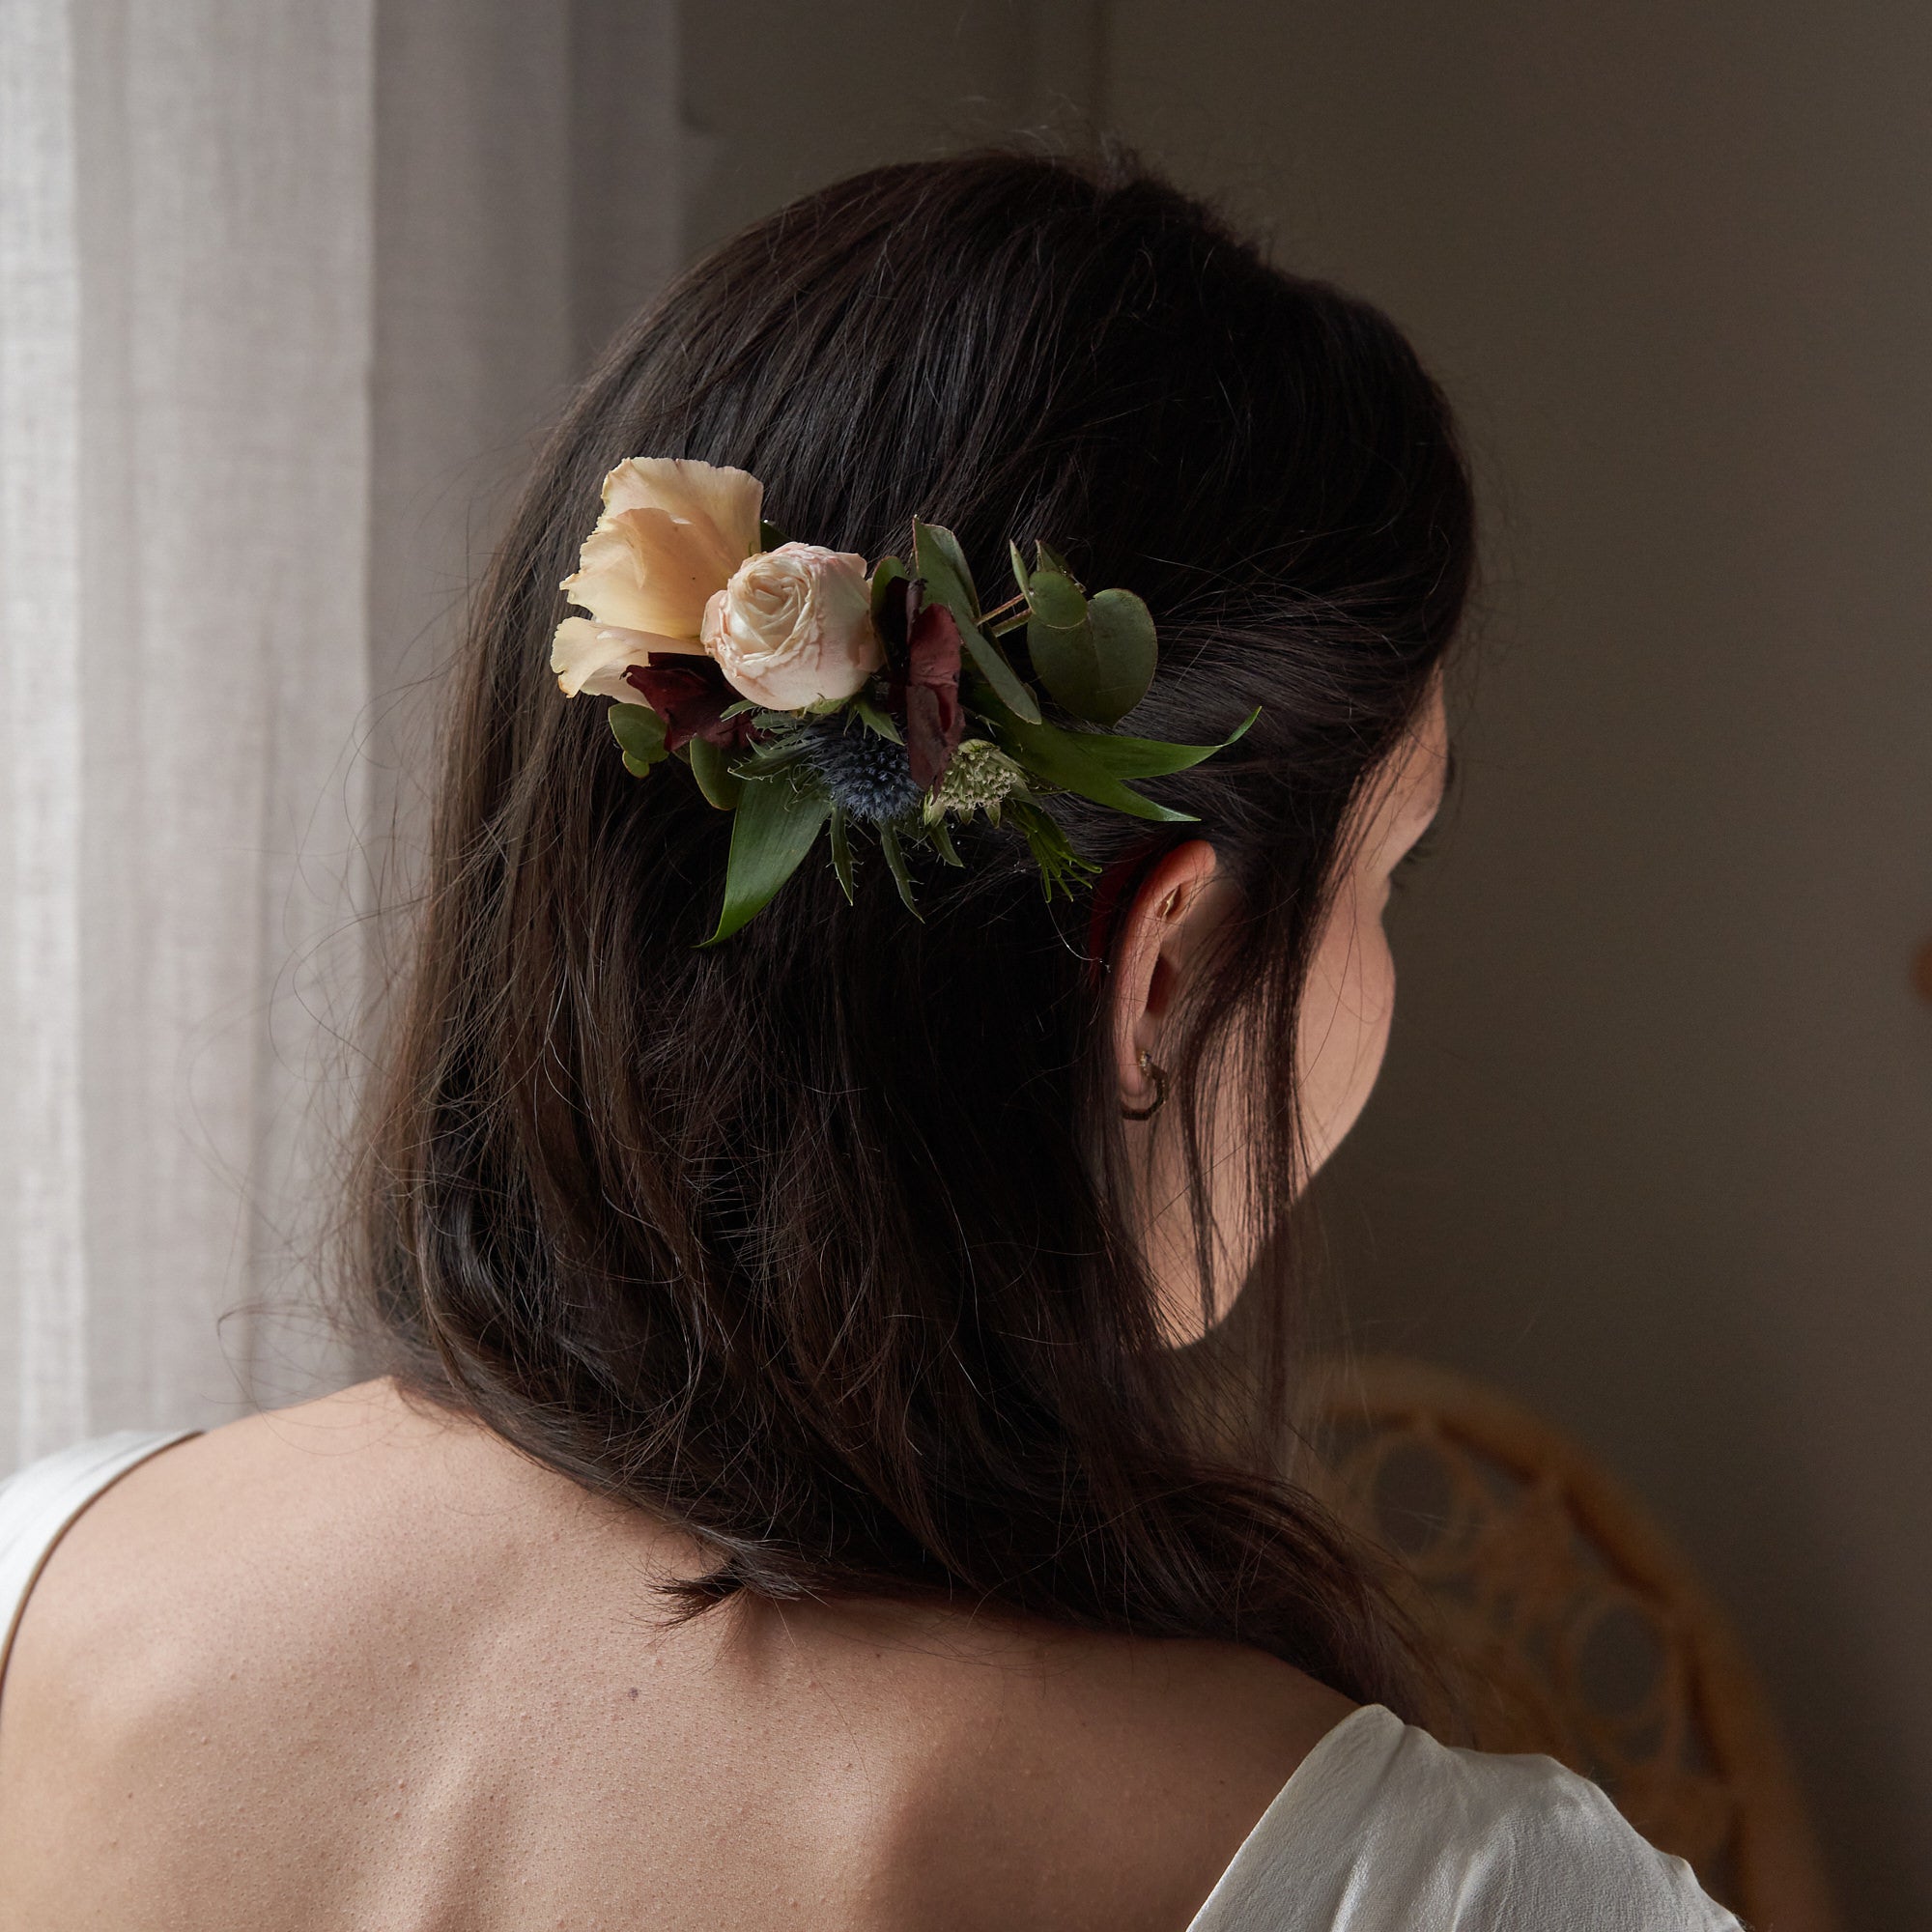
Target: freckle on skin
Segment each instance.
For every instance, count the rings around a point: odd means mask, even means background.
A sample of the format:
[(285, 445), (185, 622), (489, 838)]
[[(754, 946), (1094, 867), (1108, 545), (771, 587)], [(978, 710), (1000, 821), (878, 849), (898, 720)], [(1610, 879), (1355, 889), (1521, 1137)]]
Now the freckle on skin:
[(631, 1687), (628, 1692), (629, 1699), (636, 1700), (639, 1695), (639, 1690), (636, 1687)]

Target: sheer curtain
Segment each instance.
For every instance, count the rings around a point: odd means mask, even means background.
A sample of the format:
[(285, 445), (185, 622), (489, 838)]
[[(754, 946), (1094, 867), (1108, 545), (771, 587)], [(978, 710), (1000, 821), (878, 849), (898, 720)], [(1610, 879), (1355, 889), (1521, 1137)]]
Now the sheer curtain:
[(0, 584), (4, 584), (4, 1019), (7, 1084), (0, 1095), (0, 1181), (8, 1190), (0, 1268), (13, 1347), (0, 1401), (0, 1442), (24, 1459), (102, 1427), (205, 1420), (232, 1410), (252, 1368), (246, 1325), (221, 1336), (216, 1318), (256, 1292), (271, 1242), (262, 1205), (287, 1180), (314, 1027), (287, 1021), (288, 963), (343, 916), (338, 894), (309, 868), (351, 865), (356, 784), (345, 753), (368, 692), (364, 626), (369, 473), (373, 24), (371, 0), (169, 0), (167, 7), (10, 0), (0, 14)]
[[(671, 5), (520, 0), (7, 0), (0, 8), (0, 1468), (109, 1428), (211, 1423), (342, 1373), (321, 1325), (275, 1316), (305, 1293), (353, 1050), (373, 830), (410, 812), (393, 772), (417, 750), (390, 689), (433, 665), (524, 437), (571, 376), (580, 322), (572, 183), (614, 184), (572, 116), (572, 63), (636, 64), (632, 127), (674, 129)], [(674, 223), (629, 266), (639, 291), (668, 267)], [(634, 138), (614, 181), (664, 196), (676, 183), (637, 181)], [(586, 50), (583, 36), (622, 17), (623, 44)]]

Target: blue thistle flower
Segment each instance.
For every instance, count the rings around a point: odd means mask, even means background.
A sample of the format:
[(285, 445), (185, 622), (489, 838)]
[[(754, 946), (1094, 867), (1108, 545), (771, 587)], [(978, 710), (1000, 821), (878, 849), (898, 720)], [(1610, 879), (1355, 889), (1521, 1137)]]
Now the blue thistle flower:
[(824, 781), (833, 801), (852, 816), (874, 824), (898, 820), (918, 809), (923, 794), (911, 773), (906, 750), (853, 719), (836, 715), (816, 722), (809, 729), (806, 750), (809, 760)]

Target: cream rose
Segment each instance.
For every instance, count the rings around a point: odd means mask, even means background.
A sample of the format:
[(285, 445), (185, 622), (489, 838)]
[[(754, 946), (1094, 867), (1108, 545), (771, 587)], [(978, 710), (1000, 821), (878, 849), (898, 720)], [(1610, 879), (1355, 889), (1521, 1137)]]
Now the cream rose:
[(582, 548), (579, 568), (562, 585), (571, 602), (590, 614), (566, 618), (554, 636), (552, 667), (566, 696), (585, 692), (637, 700), (622, 672), (652, 655), (702, 653), (700, 634), (707, 604), (758, 545), (763, 486), (744, 470), (682, 459), (635, 458), (615, 466), (603, 481), (603, 514)]
[(862, 556), (794, 542), (746, 560), (705, 606), (700, 636), (703, 643), (739, 694), (774, 710), (792, 711), (822, 700), (852, 697), (883, 662), (882, 647), (871, 621), (867, 563)]

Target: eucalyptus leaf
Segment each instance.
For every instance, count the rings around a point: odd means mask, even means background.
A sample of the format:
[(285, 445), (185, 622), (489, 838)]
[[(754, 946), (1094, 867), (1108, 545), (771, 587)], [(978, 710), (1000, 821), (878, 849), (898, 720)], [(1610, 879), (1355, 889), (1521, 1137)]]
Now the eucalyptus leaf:
[(1040, 569), (1033, 575), (1030, 593), (1031, 615), (1027, 627), (1029, 654), (1035, 673), (1058, 703), (1076, 717), (1099, 724), (1113, 724), (1144, 693), (1111, 677), (1090, 616), (1090, 604), (1073, 580), (1055, 570)]
[(667, 757), (664, 722), (654, 710), (645, 705), (619, 702), (612, 705), (607, 714), (613, 736), (625, 754), (627, 766), (633, 762), (647, 767)]
[(1134, 592), (1111, 587), (1093, 595), (1087, 606), (1088, 626), (1100, 681), (1101, 707), (1084, 714), (1102, 724), (1113, 724), (1131, 710), (1144, 698), (1152, 681), (1157, 662), (1157, 639), (1154, 624), (1145, 603)]
[(980, 608), (969, 565), (957, 539), (949, 528), (914, 519), (915, 574), (926, 582), (926, 601), (947, 603), (963, 628), (978, 622)]
[(829, 827), (830, 853), (835, 873), (849, 904), (854, 900), (854, 872), (848, 834), (848, 818), (843, 807), (833, 806)]
[(1012, 570), (1017, 588), (1023, 596), (1029, 590), (1029, 575), (1022, 552), (1017, 542), (1009, 540), (1009, 554)]
[(714, 945), (733, 934), (769, 903), (809, 853), (832, 810), (830, 800), (804, 792), (782, 779), (749, 783), (734, 816), (723, 905), (716, 929), (704, 945)]
[(1068, 576), (1059, 570), (1043, 569), (1033, 574), (1029, 587), (1029, 603), (1033, 618), (1046, 627), (1057, 629), (1073, 629), (1085, 624), (1087, 616), (1087, 601), (1078, 584)]
[(1050, 546), (1042, 541), (1036, 541), (1036, 570), (1051, 571), (1065, 577), (1078, 584), (1079, 581), (1064, 557)]
[(691, 767), (701, 793), (716, 809), (733, 810), (740, 805), (744, 782), (729, 767), (729, 752), (700, 737), (690, 740)]
[(787, 540), (783, 532), (775, 525), (761, 518), (759, 527), (759, 547), (762, 552), (768, 552), (781, 547)]
[(628, 773), (635, 778), (643, 778), (648, 776), (652, 768), (651, 764), (639, 760), (628, 752), (623, 752), (621, 755), (624, 766)]
[(881, 848), (903, 903), (916, 919), (920, 918), (913, 895), (910, 876), (897, 832), (891, 823), (878, 827)]

